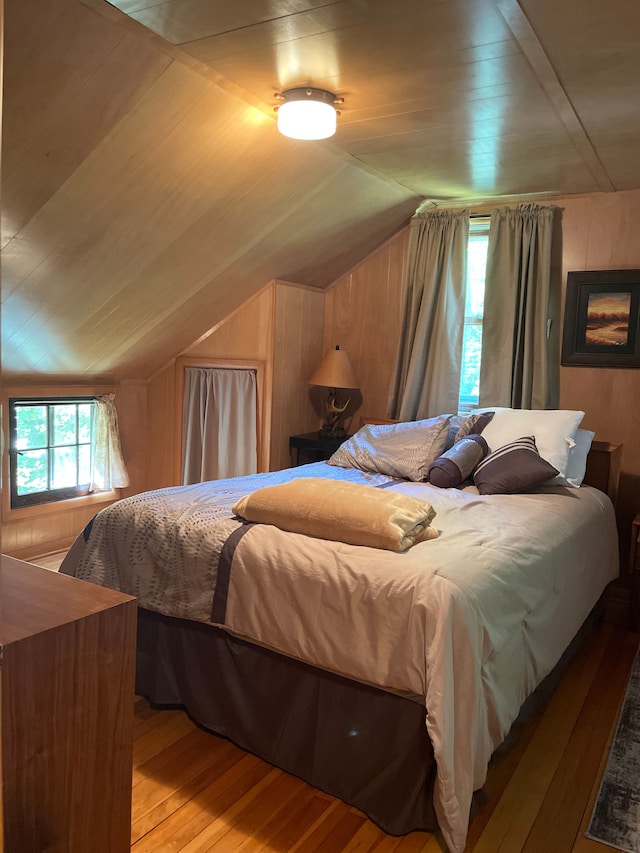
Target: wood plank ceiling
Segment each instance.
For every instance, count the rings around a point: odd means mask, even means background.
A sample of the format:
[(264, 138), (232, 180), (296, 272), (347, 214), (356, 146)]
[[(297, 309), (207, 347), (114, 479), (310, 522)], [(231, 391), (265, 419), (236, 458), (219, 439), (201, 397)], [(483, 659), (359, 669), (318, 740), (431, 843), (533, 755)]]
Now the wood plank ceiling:
[[(2, 356), (4, 376), (146, 378), (273, 277), (323, 288), (400, 227), (422, 201), (451, 202), (640, 188), (640, 51), (640, 3), (628, 0), (400, 0), (159, 0), (10, 0), (6, 5), (4, 130), (2, 174)], [(275, 126), (274, 91), (305, 83), (326, 88), (345, 98), (336, 136), (329, 142), (297, 142), (280, 137)]]

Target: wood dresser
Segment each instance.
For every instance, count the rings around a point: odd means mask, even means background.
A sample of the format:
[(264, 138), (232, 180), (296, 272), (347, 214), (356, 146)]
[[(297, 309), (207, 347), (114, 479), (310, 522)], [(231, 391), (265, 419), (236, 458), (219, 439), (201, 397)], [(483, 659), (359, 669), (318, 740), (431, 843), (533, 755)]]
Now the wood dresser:
[(0, 565), (0, 769), (0, 850), (9, 853), (121, 853), (130, 849), (132, 745), (135, 663), (136, 601), (132, 597), (3, 556)]

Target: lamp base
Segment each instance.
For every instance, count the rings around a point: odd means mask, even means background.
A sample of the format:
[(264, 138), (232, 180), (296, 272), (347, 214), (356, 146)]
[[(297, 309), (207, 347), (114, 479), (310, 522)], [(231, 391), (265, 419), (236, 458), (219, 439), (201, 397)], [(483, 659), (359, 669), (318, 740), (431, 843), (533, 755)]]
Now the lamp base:
[(345, 412), (351, 400), (347, 399), (345, 403), (341, 405), (338, 404), (338, 394), (337, 389), (332, 388), (329, 392), (326, 404), (326, 419), (320, 430), (319, 436), (329, 438), (343, 438), (347, 436), (344, 428), (341, 423)]

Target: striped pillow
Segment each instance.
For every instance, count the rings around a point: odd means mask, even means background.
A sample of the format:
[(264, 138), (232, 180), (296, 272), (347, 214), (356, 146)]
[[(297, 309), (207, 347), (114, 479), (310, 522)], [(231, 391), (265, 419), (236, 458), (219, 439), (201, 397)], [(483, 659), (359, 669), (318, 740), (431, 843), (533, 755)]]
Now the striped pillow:
[(533, 490), (558, 474), (558, 470), (545, 460), (541, 458), (537, 449), (534, 436), (525, 436), (499, 448), (486, 457), (478, 466), (474, 473), (474, 482), (480, 494), (484, 495), (495, 494), (514, 494)]

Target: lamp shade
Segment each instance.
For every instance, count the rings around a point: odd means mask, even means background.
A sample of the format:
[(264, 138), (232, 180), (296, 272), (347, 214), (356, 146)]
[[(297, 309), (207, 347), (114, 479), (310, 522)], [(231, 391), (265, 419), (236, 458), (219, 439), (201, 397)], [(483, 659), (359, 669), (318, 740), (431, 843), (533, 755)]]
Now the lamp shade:
[(359, 388), (358, 381), (347, 353), (336, 345), (336, 348), (328, 351), (324, 356), (319, 366), (308, 380), (310, 385), (332, 388)]
[(309, 87), (301, 87), (284, 91), (280, 96), (283, 102), (277, 109), (278, 130), (284, 135), (291, 138), (303, 140), (316, 140), (328, 138), (336, 132), (337, 121), (336, 116), (336, 109), (334, 105), (335, 95), (320, 89)]

